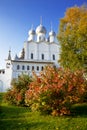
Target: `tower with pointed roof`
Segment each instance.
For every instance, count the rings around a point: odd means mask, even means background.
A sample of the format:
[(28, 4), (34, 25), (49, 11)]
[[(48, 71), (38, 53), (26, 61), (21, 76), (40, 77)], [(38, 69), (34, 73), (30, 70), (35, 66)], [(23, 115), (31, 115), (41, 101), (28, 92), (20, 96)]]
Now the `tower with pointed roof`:
[(9, 50), (8, 59), (9, 60), (11, 60), (11, 50)]

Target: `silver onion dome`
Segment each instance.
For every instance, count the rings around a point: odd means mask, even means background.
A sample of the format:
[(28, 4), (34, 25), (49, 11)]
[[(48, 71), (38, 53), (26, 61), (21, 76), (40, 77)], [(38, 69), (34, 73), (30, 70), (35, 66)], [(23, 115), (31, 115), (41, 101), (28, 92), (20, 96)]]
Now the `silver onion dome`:
[(40, 24), (36, 29), (36, 34), (41, 33), (47, 34), (45, 33), (47, 32), (45, 27), (44, 26)]
[(32, 35), (30, 34), (35, 35), (35, 31), (36, 30), (32, 29), (30, 30), (29, 30), (28, 34), (30, 35)]
[(49, 36), (56, 36), (56, 33), (55, 32), (51, 30), (49, 33)]

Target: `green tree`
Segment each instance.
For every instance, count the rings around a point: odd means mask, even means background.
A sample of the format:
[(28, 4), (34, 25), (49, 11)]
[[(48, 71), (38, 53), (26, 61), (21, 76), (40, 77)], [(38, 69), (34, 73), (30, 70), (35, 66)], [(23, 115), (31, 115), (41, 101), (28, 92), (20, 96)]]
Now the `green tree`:
[(84, 69), (84, 67), (87, 71), (87, 7), (85, 6), (78, 7), (77, 6), (67, 9), (66, 13), (65, 14), (64, 19), (63, 17), (60, 21), (60, 25), (59, 29), (58, 38), (61, 48), (60, 55), (60, 60), (59, 58), (60, 65), (64, 67), (65, 68), (69, 68), (73, 70), (80, 69)]
[(15, 88), (18, 92), (23, 91), (27, 91), (25, 90), (29, 89), (29, 85), (31, 81), (31, 77), (25, 74), (23, 74), (19, 76), (18, 77), (17, 79), (13, 79), (11, 85), (12, 83), (12, 88)]
[(8, 103), (18, 105), (24, 106), (25, 104), (25, 94), (26, 92), (29, 88), (29, 86), (32, 80), (30, 76), (23, 74), (19, 76), (18, 79), (13, 79), (12, 82), (12, 88), (11, 88), (7, 91), (5, 95), (5, 99)]

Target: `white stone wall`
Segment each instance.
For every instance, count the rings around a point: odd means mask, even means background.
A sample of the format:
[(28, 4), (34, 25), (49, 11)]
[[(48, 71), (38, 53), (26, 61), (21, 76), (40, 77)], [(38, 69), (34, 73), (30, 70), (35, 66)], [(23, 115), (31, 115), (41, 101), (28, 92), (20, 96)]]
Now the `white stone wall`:
[[(37, 42), (31, 42), (27, 43), (26, 41), (24, 48), (25, 46), (25, 60), (42, 60), (42, 54), (44, 54), (44, 60), (49, 61), (51, 61), (57, 64), (58, 63), (59, 55), (58, 56), (59, 52), (59, 47), (57, 43), (53, 43), (43, 42), (35, 43)], [(33, 55), (33, 59), (31, 59), (31, 52)], [(53, 59), (53, 55), (55, 55), (55, 62)]]
[(42, 54), (44, 54), (44, 60), (48, 60), (49, 61), (50, 60), (49, 55), (49, 45), (47, 43), (43, 42), (41, 43), (39, 43), (38, 52), (36, 52), (40, 54), (38, 54), (39, 56), (39, 60), (42, 60)]
[[(59, 66), (58, 62), (59, 58), (59, 45), (54, 43), (51, 43), (50, 46), (50, 51), (51, 61), (55, 63), (54, 64), (58, 67)], [(55, 60), (53, 60), (53, 55), (55, 55)]]
[(5, 92), (3, 91), (7, 91), (7, 89), (11, 87), (11, 83), (12, 75), (12, 71), (9, 67), (8, 70), (6, 67), (4, 75), (2, 72), (0, 75), (0, 91)]
[[(35, 63), (31, 62), (25, 61), (27, 62), (23, 61), (25, 62), (19, 62), (21, 61), (17, 62), (13, 61), (12, 65), (13, 63), (12, 77), (13, 78), (18, 78), (18, 76), (24, 73), (25, 74), (32, 75), (32, 73), (33, 71), (37, 74), (39, 74), (42, 69), (42, 66), (44, 68), (47, 64), (50, 65), (52, 65), (52, 63), (43, 63), (35, 62), (37, 63), (33, 62)], [(18, 70), (17, 67), (19, 64), (20, 68)], [(24, 70), (23, 71), (22, 66), (24, 66)], [(28, 71), (27, 66), (29, 66), (29, 70)], [(34, 67), (34, 71), (33, 69), (32, 71), (32, 67)], [(37, 70), (37, 67), (39, 67), (39, 70)]]
[[(35, 60), (39, 59), (38, 58), (37, 49), (37, 45), (38, 47), (37, 43), (33, 42), (32, 42), (28, 44), (29, 49), (28, 50), (28, 59), (31, 59), (32, 61), (34, 59)], [(30, 58), (32, 57), (31, 56), (31, 52), (33, 55), (33, 59)]]

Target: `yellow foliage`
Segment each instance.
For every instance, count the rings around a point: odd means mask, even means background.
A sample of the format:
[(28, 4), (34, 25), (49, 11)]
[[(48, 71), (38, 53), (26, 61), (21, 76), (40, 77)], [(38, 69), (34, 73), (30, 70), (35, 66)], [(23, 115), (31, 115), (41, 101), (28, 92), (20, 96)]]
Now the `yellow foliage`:
[(61, 65), (66, 68), (69, 67), (67, 68), (75, 69), (80, 68), (84, 68), (84, 66), (86, 66), (87, 62), (86, 64), (87, 56), (87, 7), (83, 6), (79, 7), (75, 6), (76, 7), (68, 8), (67, 10), (64, 17), (60, 20), (60, 24), (58, 36), (58, 39), (61, 46), (61, 50), (60, 53), (61, 51), (59, 62), (60, 60), (60, 65)]

